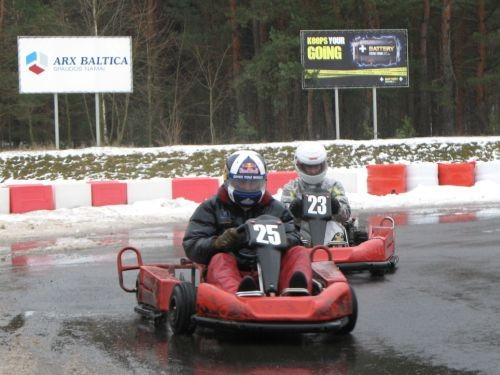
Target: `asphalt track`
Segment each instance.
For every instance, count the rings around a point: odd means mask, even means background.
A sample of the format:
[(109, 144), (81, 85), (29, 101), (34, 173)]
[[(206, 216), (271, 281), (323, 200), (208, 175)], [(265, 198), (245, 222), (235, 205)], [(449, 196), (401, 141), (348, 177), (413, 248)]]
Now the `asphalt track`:
[(500, 287), (500, 213), (493, 211), (480, 217), (472, 212), (448, 212), (440, 218), (437, 213), (404, 222), (396, 228), (397, 253), (400, 258), (398, 270), (382, 278), (373, 278), (365, 273), (352, 274), (349, 279), (358, 297), (359, 309), (358, 323), (352, 334), (347, 336), (311, 335), (275, 336), (224, 334), (208, 330), (199, 331), (192, 337), (176, 337), (164, 329), (158, 329), (134, 313), (134, 295), (123, 292), (118, 285), (115, 256), (120, 245), (129, 244), (141, 247), (146, 262), (175, 260), (183, 255), (180, 242), (185, 224), (136, 230), (108, 235), (98, 248), (52, 252), (43, 250), (43, 243), (37, 251), (18, 250), (10, 260), (0, 260), (0, 374), (233, 374), (237, 373), (258, 374), (288, 371), (300, 374), (500, 374)]

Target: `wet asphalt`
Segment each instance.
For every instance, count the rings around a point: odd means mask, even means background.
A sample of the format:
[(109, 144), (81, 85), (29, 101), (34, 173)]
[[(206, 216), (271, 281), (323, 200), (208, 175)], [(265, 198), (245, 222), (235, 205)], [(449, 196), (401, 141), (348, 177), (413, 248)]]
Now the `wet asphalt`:
[[(180, 244), (185, 223), (112, 234), (97, 248), (56, 252), (16, 250), (11, 259), (0, 261), (0, 374), (236, 374), (272, 374), (282, 372), (297, 374), (500, 374), (500, 214), (474, 215), (469, 212), (448, 212), (423, 215), (415, 220), (401, 219), (396, 228), (396, 251), (400, 259), (397, 271), (380, 278), (371, 277), (368, 273), (351, 274), (348, 278), (357, 295), (359, 306), (358, 322), (352, 334), (345, 336), (321, 334), (295, 335), (251, 335), (231, 334), (199, 329), (192, 337), (174, 336), (166, 327), (156, 327), (133, 312), (136, 297), (119, 289), (115, 260), (118, 249), (126, 243), (141, 248), (145, 262), (172, 262), (183, 255)], [(128, 275), (125, 280), (132, 286), (134, 275)]]

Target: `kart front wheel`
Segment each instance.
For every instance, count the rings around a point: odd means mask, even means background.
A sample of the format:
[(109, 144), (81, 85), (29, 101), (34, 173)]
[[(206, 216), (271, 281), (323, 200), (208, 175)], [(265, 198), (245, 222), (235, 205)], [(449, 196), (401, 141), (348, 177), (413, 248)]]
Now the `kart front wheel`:
[(193, 284), (189, 282), (181, 282), (175, 286), (171, 296), (168, 315), (168, 320), (170, 327), (175, 334), (192, 334), (196, 327), (195, 323), (192, 317), (195, 313), (195, 307), (196, 301), (195, 290)]
[(346, 325), (341, 328), (338, 332), (338, 333), (343, 334), (349, 334), (353, 330), (355, 326), (357, 321), (358, 311), (358, 305), (356, 296), (354, 291), (352, 287), (350, 287), (351, 294), (352, 298), (352, 311), (351, 315), (348, 316), (348, 320)]

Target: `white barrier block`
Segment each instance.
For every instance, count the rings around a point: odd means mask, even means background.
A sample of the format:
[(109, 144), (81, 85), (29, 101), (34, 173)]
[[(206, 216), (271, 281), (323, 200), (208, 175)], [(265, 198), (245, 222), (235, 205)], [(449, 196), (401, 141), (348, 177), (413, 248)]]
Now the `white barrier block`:
[(419, 163), (415, 164), (410, 164), (406, 165), (406, 176), (407, 192), (415, 188), (420, 185), (425, 186), (434, 186), (439, 185), (438, 172), (438, 163)]
[(10, 195), (9, 188), (7, 187), (0, 187), (0, 214), (9, 214), (10, 212)]
[(91, 185), (84, 181), (59, 182), (57, 181), (52, 184), (53, 189), (55, 209), (64, 208), (87, 207), (92, 207), (92, 202)]
[(153, 178), (155, 179), (141, 180), (127, 180), (127, 189), (128, 205), (138, 201), (161, 199), (172, 199), (172, 180), (169, 178)]
[(340, 182), (343, 186), (345, 190), (346, 194), (353, 193), (358, 193), (358, 174), (355, 169), (339, 168), (330, 168), (327, 173), (328, 177), (330, 177)]
[(475, 177), (476, 181), (485, 181), (500, 182), (500, 161), (492, 161), (488, 162), (477, 162), (475, 168)]
[(357, 168), (353, 169), (356, 171), (357, 175), (357, 179), (358, 193), (367, 193), (368, 189), (367, 178), (368, 180), (368, 172), (366, 166), (365, 167)]

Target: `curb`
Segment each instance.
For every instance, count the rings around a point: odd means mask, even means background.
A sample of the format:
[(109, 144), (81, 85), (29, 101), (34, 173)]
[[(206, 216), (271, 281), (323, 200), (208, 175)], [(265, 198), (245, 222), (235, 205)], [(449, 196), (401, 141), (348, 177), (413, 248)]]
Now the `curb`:
[[(10, 183), (0, 187), (0, 214), (12, 214), (29, 212), (39, 210), (52, 210), (62, 208), (67, 208), (129, 204), (139, 201), (158, 199), (171, 199), (182, 198), (199, 203), (213, 195), (222, 183), (222, 177), (180, 177), (178, 178), (157, 178), (146, 180), (106, 181), (52, 181), (27, 183), (23, 181)], [(330, 168), (328, 174), (341, 182), (347, 193), (366, 193), (374, 195), (401, 194), (420, 186), (452, 185), (459, 186), (473, 186), (476, 182), (486, 180), (500, 183), (500, 160), (490, 162), (428, 163), (408, 164), (372, 164), (362, 168)], [(268, 192), (274, 195), (289, 181), (297, 176), (296, 171), (268, 171)]]

